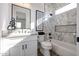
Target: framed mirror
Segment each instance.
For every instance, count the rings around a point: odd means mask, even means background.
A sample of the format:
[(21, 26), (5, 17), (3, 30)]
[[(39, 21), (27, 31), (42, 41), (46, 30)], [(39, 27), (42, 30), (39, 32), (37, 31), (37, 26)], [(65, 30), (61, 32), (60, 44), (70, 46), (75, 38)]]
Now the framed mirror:
[(15, 18), (16, 29), (31, 29), (31, 10), (27, 8), (22, 7), (17, 5), (12, 4), (12, 17)]
[(37, 10), (36, 11), (36, 31), (43, 31), (43, 22), (44, 16), (44, 12)]

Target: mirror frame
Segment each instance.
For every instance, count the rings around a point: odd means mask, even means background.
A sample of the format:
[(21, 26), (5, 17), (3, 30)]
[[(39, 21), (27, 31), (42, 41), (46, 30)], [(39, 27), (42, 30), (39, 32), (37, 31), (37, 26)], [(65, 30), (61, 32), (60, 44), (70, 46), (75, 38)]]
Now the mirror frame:
[(37, 10), (36, 11), (36, 31), (43, 31), (43, 18), (42, 21), (42, 26), (41, 30), (39, 29), (38, 28), (37, 23), (38, 19), (37, 21), (38, 17), (37, 19), (38, 13), (39, 11), (42, 15), (44, 12)]
[[(13, 6), (19, 7), (22, 8), (29, 10), (30, 14), (30, 28), (26, 28), (26, 29), (30, 29), (31, 31), (31, 9), (20, 6), (15, 4), (11, 4), (11, 19), (13, 16)], [(15, 22), (16, 22), (16, 21), (15, 20)]]

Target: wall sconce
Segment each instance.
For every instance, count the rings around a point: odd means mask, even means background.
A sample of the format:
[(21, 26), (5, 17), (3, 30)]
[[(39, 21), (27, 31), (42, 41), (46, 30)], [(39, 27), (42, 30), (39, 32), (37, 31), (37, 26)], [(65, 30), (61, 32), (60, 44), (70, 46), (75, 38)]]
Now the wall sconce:
[(15, 22), (15, 18), (12, 17), (12, 18), (7, 28), (9, 30), (15, 30), (16, 29)]

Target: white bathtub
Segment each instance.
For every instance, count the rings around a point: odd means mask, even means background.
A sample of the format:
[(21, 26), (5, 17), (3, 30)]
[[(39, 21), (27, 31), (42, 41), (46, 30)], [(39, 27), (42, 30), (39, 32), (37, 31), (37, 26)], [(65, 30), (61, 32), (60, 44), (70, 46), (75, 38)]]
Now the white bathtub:
[(56, 53), (61, 56), (76, 56), (76, 45), (71, 44), (67, 43), (57, 40), (52, 39), (51, 42), (53, 47), (52, 50)]

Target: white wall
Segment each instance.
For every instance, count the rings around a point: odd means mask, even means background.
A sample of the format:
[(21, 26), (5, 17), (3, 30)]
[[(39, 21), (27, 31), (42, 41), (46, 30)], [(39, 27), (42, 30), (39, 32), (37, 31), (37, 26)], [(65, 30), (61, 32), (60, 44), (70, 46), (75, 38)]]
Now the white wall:
[[(9, 7), (8, 9), (8, 4), (4, 4), (0, 3), (0, 43), (1, 45), (1, 41), (2, 37), (1, 39), (2, 34), (2, 30), (3, 26), (2, 26), (4, 21), (5, 22), (6, 22), (7, 25), (6, 19), (7, 21), (9, 19), (7, 15), (10, 15), (8, 13), (9, 9), (8, 11)], [(7, 26), (4, 24), (5, 27), (4, 28)], [(1, 46), (0, 44), (0, 48), (1, 50)], [(6, 30), (5, 28), (4, 30)], [(0, 52), (1, 52), (1, 51), (0, 50)]]
[[(10, 6), (9, 8), (10, 4), (4, 3), (0, 3), (0, 41), (1, 39), (2, 31), (3, 29), (6, 33), (7, 31), (7, 27), (9, 23), (10, 17)], [(1, 44), (1, 40), (0, 42)]]
[(7, 3), (3, 3), (1, 4), (2, 6), (1, 10), (2, 8), (1, 15), (2, 26), (2, 30), (7, 30), (7, 27), (9, 23), (11, 16), (11, 6), (10, 8), (11, 5)]
[(5, 3), (0, 3), (0, 7), (1, 5), (0, 10), (1, 10), (0, 13), (1, 14), (0, 17), (0, 24), (1, 28), (0, 26), (1, 33), (3, 30), (5, 34), (6, 35), (8, 31), (7, 32), (7, 27), (11, 19), (11, 4)]
[[(79, 36), (79, 2), (77, 5), (77, 22), (76, 20), (77, 24), (77, 33), (76, 34), (78, 38)], [(77, 54), (79, 57), (79, 42), (77, 42)]]
[(77, 24), (77, 37), (79, 37), (79, 2), (77, 5), (77, 22), (76, 20)]

